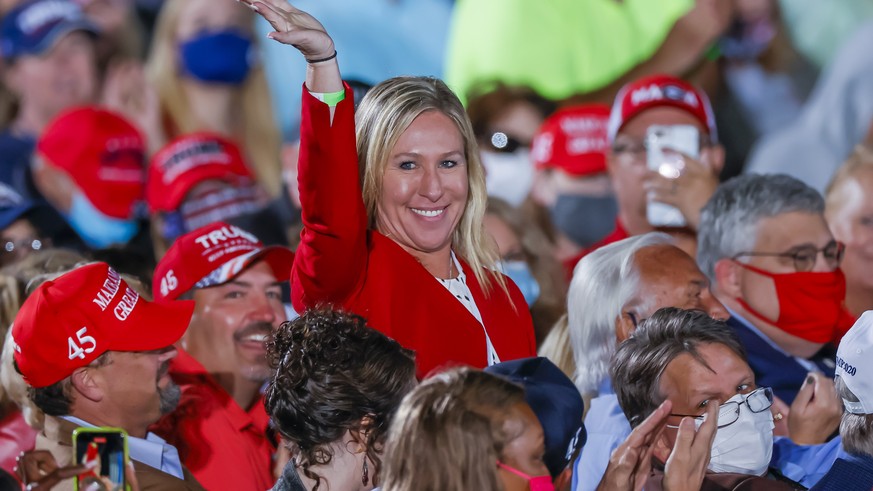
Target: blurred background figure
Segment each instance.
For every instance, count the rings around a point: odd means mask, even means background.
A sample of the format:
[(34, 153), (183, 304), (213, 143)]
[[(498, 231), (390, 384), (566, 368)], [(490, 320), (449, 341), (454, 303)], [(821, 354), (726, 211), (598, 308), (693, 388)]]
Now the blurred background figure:
[(534, 169), (531, 157), (531, 146), (537, 131), (547, 116), (554, 111), (555, 105), (525, 86), (510, 86), (500, 83), (480, 86), (472, 95), (466, 106), (479, 147), (480, 156), (486, 171), (486, 186), (488, 195), (502, 199), (514, 207), (519, 207), (528, 199), (534, 182)]
[(182, 136), (174, 140), (158, 152), (150, 163), (146, 197), (152, 218), (152, 232), (156, 256), (160, 259), (176, 238), (186, 233), (213, 223), (232, 219), (242, 215), (257, 213), (267, 206), (268, 197), (253, 175), (237, 145), (216, 133), (201, 132)]
[(141, 205), (144, 195), (145, 173), (145, 145), (142, 135), (130, 122), (115, 113), (94, 107), (82, 107), (67, 112), (55, 119), (40, 137), (32, 167), (34, 179), (38, 189), (91, 250), (141, 245), (150, 254), (146, 231), (140, 222)]
[(558, 258), (563, 262), (569, 276), (582, 254), (612, 231), (615, 227), (618, 210), (606, 164), (606, 155), (609, 149), (608, 134), (608, 122), (610, 110), (606, 105), (591, 105), (565, 107), (549, 117), (538, 131), (533, 144), (533, 158), (537, 169), (533, 200), (547, 211), (553, 225)]
[(684, 77), (700, 65), (712, 44), (728, 27), (732, 14), (732, 2), (713, 0), (670, 0), (654, 3), (643, 0), (607, 1), (591, 0), (565, 0), (550, 3), (548, 8), (523, 0), (459, 0), (455, 8), (446, 58), (446, 80), (463, 100), (477, 83), (496, 81), (529, 86), (547, 98), (557, 100), (572, 98), (576, 103), (586, 99), (608, 103), (622, 85), (643, 76), (660, 73)]
[(868, 310), (873, 310), (873, 152), (868, 146), (858, 145), (852, 154), (837, 171), (827, 189), (825, 197), (825, 217), (835, 240), (845, 244), (845, 251), (841, 268), (845, 275), (846, 283), (845, 306), (853, 316), (858, 317)]
[(163, 141), (154, 143), (158, 149), (168, 140), (197, 131), (211, 131), (237, 142), (259, 183), (273, 197), (277, 196), (281, 187), (280, 170), (280, 137), (274, 119), (272, 102), (254, 36), (252, 11), (233, 1), (195, 0), (166, 0), (160, 12), (147, 64), (147, 72), (157, 94), (159, 108), (158, 129), (148, 132), (162, 135)]
[(483, 223), (487, 234), (493, 238), (497, 246), (502, 270), (518, 287), (524, 296), (531, 313), (533, 320), (537, 343), (544, 339), (551, 327), (563, 314), (565, 307), (567, 285), (559, 263), (555, 260), (551, 245), (536, 223), (531, 223), (527, 216), (498, 198), (489, 198)]
[(72, 0), (80, 6), (85, 14), (100, 30), (101, 36), (97, 44), (98, 58), (103, 66), (114, 58), (131, 59), (142, 59), (145, 55), (145, 46), (144, 29), (136, 14), (134, 0)]
[(98, 71), (96, 55), (96, 43), (98, 28), (85, 17), (78, 5), (68, 0), (34, 0), (23, 2), (3, 17), (0, 27), (0, 44), (3, 60), (3, 83), (12, 95), (12, 106), (7, 124), (0, 135), (0, 182), (6, 183), (26, 198), (35, 198), (39, 196), (31, 181), (29, 165), (38, 138), (50, 121), (63, 111), (72, 107), (94, 102), (98, 88)]

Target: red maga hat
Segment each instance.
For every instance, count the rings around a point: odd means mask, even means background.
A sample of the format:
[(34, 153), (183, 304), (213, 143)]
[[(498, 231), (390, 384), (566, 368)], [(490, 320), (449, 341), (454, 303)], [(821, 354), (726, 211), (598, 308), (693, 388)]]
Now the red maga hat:
[(246, 165), (238, 146), (230, 140), (213, 133), (202, 132), (185, 135), (172, 141), (157, 153), (150, 162), (146, 198), (150, 210), (167, 212), (177, 210), (188, 192), (196, 185), (206, 180), (215, 179), (229, 182), (235, 186), (245, 182), (253, 182), (254, 177)]
[(14, 359), (26, 382), (33, 387), (45, 387), (58, 382), (71, 375), (75, 369), (86, 366), (107, 351), (146, 351), (160, 349), (171, 345), (180, 339), (188, 327), (194, 308), (193, 302), (188, 301), (162, 305), (147, 301), (127, 285), (120, 275), (105, 263), (93, 263), (73, 270), (56, 279), (42, 283), (23, 304), (15, 319), (12, 329)]
[(96, 208), (110, 217), (126, 220), (132, 216), (134, 203), (142, 200), (145, 180), (145, 146), (143, 137), (136, 127), (118, 114), (94, 107), (82, 107), (66, 111), (50, 123), (37, 142), (37, 152), (45, 158), (48, 164), (66, 172)]
[(610, 142), (614, 141), (617, 134), (625, 124), (643, 111), (654, 107), (669, 106), (685, 111), (695, 117), (708, 132), (712, 142), (718, 141), (714, 115), (709, 99), (705, 93), (687, 82), (676, 77), (665, 75), (655, 75), (639, 79), (624, 86), (617, 95), (611, 111), (608, 132)]
[(538, 169), (558, 168), (574, 176), (585, 176), (605, 172), (606, 168), (606, 154), (608, 150), (607, 128), (610, 111), (608, 105), (593, 104), (563, 108), (546, 119), (533, 140), (531, 155)]
[(266, 247), (253, 235), (238, 227), (222, 222), (217, 222), (182, 235), (177, 239), (158, 264), (153, 279), (153, 292), (157, 301), (174, 300), (192, 288), (203, 288), (219, 285), (231, 280), (252, 264), (262, 259), (268, 263), (278, 282), (289, 280), (294, 257), (293, 252), (288, 248), (276, 246)]

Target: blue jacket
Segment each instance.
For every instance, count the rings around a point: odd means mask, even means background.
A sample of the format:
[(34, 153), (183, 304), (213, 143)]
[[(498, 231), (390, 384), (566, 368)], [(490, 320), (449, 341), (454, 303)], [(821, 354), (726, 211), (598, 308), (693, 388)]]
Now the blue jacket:
[[(727, 322), (735, 331), (746, 351), (748, 362), (756, 376), (756, 385), (760, 387), (772, 387), (774, 394), (787, 404), (791, 404), (802, 385), (809, 371), (795, 358), (774, 346), (771, 342), (752, 330), (744, 319), (732, 316)], [(835, 350), (831, 345), (827, 345), (807, 361), (813, 364), (827, 377), (833, 378), (835, 369)]]
[(842, 451), (839, 457), (834, 463), (832, 467), (818, 483), (810, 491), (870, 491), (873, 487), (873, 457), (850, 455)]

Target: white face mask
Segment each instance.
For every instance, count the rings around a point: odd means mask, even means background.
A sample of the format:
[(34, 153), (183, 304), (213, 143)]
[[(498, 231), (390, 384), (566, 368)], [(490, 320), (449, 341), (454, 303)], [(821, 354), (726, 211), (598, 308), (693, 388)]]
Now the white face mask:
[(526, 149), (519, 149), (511, 153), (501, 153), (484, 150), (480, 152), (481, 161), (486, 170), (486, 186), (488, 195), (503, 199), (515, 207), (519, 206), (528, 195), (532, 187), (534, 172), (533, 164), (530, 155), (530, 151)]
[[(772, 414), (769, 409), (754, 413), (745, 402), (746, 395), (738, 394), (726, 402), (739, 402), (739, 414), (737, 419), (734, 423), (718, 429), (711, 447), (711, 459), (708, 468), (712, 471), (718, 473), (735, 473), (762, 476), (767, 470), (771, 459), (773, 447), (773, 430), (775, 426), (773, 422)], [(694, 420), (698, 428), (703, 420)]]

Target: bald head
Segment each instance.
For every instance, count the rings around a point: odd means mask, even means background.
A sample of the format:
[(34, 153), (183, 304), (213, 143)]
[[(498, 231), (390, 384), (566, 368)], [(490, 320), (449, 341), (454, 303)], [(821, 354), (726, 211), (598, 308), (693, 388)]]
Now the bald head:
[(664, 307), (672, 307), (702, 310), (715, 319), (725, 320), (729, 317), (723, 305), (710, 293), (708, 280), (691, 257), (679, 248), (672, 245), (655, 245), (640, 249), (634, 256), (634, 262), (639, 275), (639, 287), (637, 295), (628, 303), (628, 307), (641, 319), (649, 317), (657, 310)]

